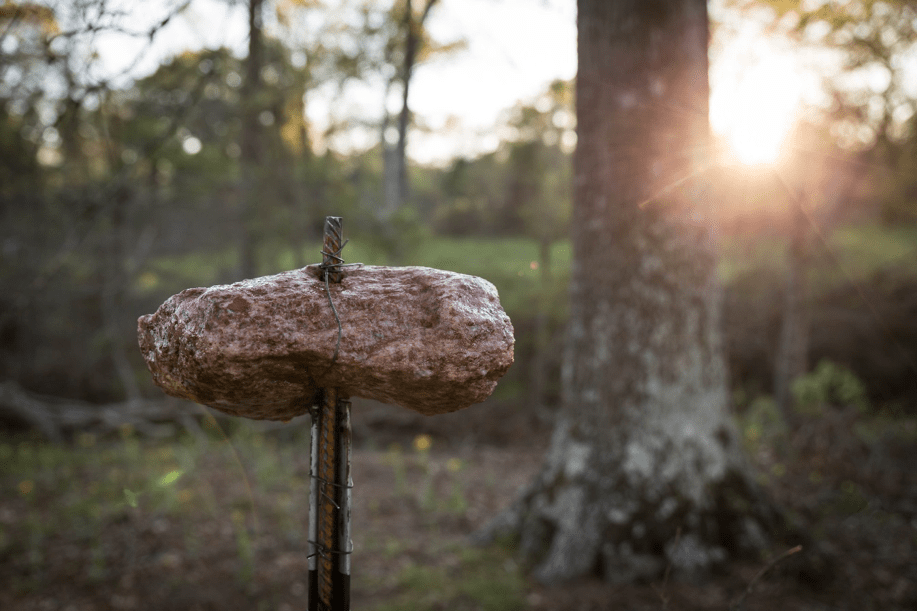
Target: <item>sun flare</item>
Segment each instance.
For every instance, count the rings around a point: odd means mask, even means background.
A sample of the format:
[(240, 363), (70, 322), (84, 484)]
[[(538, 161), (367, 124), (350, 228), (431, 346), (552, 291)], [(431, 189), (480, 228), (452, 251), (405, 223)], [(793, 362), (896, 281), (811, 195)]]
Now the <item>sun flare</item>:
[(712, 130), (728, 144), (730, 156), (747, 165), (774, 163), (785, 148), (786, 140), (796, 120), (801, 101), (802, 79), (791, 56), (768, 45), (766, 40), (760, 36), (749, 35), (738, 38), (723, 48), (715, 59), (711, 73), (712, 88), (710, 103), (710, 118)]

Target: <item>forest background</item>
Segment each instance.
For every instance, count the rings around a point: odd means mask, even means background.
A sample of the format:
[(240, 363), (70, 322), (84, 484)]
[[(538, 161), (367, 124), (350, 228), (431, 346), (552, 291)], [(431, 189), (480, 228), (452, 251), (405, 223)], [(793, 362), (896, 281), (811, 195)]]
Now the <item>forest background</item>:
[[(139, 21), (116, 4), (86, 0), (26, 3), (6, 1), (0, 8), (0, 408), (15, 502), (31, 507), (47, 477), (44, 500), (80, 493), (54, 490), (79, 452), (107, 440), (119, 448), (136, 437), (143, 453), (175, 435), (211, 435), (208, 412), (166, 401), (153, 385), (136, 345), (136, 319), (181, 290), (280, 272), (318, 261), (323, 217), (344, 216), (348, 261), (435, 267), (482, 276), (495, 284), (516, 331), (516, 362), (489, 401), (462, 416), (425, 420), (369, 405), (357, 417), (357, 439), (402, 479), (408, 464), (430, 481), (429, 445), (453, 448), (516, 443), (530, 433), (542, 446), (557, 406), (570, 257), (571, 155), (576, 139), (571, 80), (545, 79), (543, 91), (504, 110), (487, 135), (431, 160), (409, 144), (439, 130), (410, 108), (410, 87), (430, 64), (443, 71), (469, 44), (461, 38), (439, 40), (427, 26), (439, 8), (437, 0), (384, 2), (245, 1), (235, 5), (247, 15), (244, 46), (175, 51), (143, 75), (128, 61), (123, 74), (102, 71), (99, 41), (113, 32), (142, 42), (133, 58), (149, 63), (148, 49), (171, 21), (183, 19), (194, 3), (156, 5), (157, 16)], [(914, 78), (915, 9), (911, 2), (811, 3), (732, 2), (715, 14), (713, 64), (733, 22), (757, 21), (766, 35), (803, 49), (805, 57), (833, 57), (818, 78), (824, 97), (797, 116), (778, 160), (748, 164), (731, 156), (723, 133), (722, 155), (701, 179), (703, 196), (716, 199), (714, 218), (721, 239), (724, 319), (736, 417), (755, 456), (762, 452), (769, 478), (787, 468), (788, 435), (805, 423), (854, 418), (862, 444), (912, 448), (917, 431), (917, 82)], [(139, 520), (135, 490), (147, 486), (156, 519), (182, 508), (179, 478), (193, 478), (193, 469), (175, 457), (147, 463), (146, 484), (113, 478), (108, 506), (89, 520), (101, 528), (117, 514)], [(15, 518), (3, 513), (2, 556), (24, 575), (12, 591), (35, 597), (49, 582), (33, 569), (52, 566), (43, 547), (52, 536), (37, 518), (24, 527), (18, 505)], [(86, 579), (113, 580), (114, 550), (99, 548)], [(256, 556), (238, 534), (251, 530), (235, 510), (231, 532), (240, 567)], [(870, 496), (854, 476), (835, 481), (840, 504)], [(441, 476), (487, 472), (470, 454), (463, 463), (442, 462)], [(366, 98), (371, 90), (379, 110), (362, 114), (339, 113), (351, 96)], [(441, 483), (444, 506), (461, 515), (473, 502), (450, 491), (448, 478)], [(307, 111), (316, 92), (332, 92), (323, 121)], [(253, 441), (244, 425), (221, 420), (225, 433), (238, 432), (240, 449)], [(907, 489), (898, 495), (903, 514), (914, 520), (917, 501)], [(31, 470), (43, 459), (65, 470), (39, 476)], [(399, 573), (393, 592), (410, 589), (411, 575)], [(485, 564), (498, 559), (460, 556), (456, 563)], [(288, 442), (296, 433), (256, 429)], [(106, 470), (121, 459), (111, 458), (85, 468)], [(38, 438), (55, 440), (65, 454), (56, 454)], [(170, 407), (143, 413), (153, 403)], [(401, 447), (414, 447), (406, 463)]]

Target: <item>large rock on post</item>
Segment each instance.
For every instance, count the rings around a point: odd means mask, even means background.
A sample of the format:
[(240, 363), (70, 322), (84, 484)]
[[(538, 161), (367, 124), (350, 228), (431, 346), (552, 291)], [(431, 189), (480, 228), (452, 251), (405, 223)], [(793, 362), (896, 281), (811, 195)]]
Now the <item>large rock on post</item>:
[(337, 357), (333, 360), (338, 340), (338, 328), (318, 265), (223, 286), (188, 289), (168, 299), (154, 314), (141, 317), (138, 322), (139, 345), (155, 382), (168, 394), (201, 403), (230, 414), (256, 419), (286, 420), (307, 412), (321, 388), (334, 387), (344, 396), (357, 396), (406, 407), (428, 415), (454, 411), (485, 400), (513, 362), (514, 328), (500, 305), (496, 287), (482, 278), (421, 267), (388, 267), (368, 266), (344, 268), (342, 282), (328, 285), (342, 327)]

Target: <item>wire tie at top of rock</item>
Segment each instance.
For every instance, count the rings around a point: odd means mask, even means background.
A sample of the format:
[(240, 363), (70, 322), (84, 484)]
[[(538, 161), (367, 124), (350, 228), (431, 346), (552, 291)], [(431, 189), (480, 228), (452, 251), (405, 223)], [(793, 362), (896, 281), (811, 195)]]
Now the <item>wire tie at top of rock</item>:
[(332, 359), (326, 371), (330, 371), (336, 363), (342, 338), (342, 325), (331, 295), (329, 282), (333, 281), (337, 283), (341, 281), (342, 267), (362, 266), (362, 263), (345, 264), (341, 254), (349, 240), (342, 241), (342, 217), (326, 217), (323, 246), (321, 251), (322, 257), (322, 263), (318, 265), (325, 283), (326, 292), (338, 329), (337, 339)]
[[(349, 238), (335, 251), (329, 252), (324, 248), (320, 251), (323, 257), (323, 262), (317, 265), (322, 272), (322, 277), (327, 281), (329, 275), (335, 275), (341, 273), (343, 267), (363, 266), (363, 263), (345, 263), (341, 255), (343, 249), (349, 241)], [(339, 278), (335, 280), (335, 282), (339, 282)]]

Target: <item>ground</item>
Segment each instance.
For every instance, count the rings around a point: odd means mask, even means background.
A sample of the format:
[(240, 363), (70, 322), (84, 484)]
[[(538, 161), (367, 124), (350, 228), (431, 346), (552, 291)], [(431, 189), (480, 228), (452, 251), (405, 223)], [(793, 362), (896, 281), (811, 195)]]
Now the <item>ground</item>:
[[(199, 438), (143, 440), (128, 430), (114, 440), (79, 434), (70, 446), (51, 446), (27, 437), (4, 437), (0, 446), (0, 608), (7, 610), (282, 610), (305, 609), (308, 460), (306, 429), (238, 427), (227, 439), (207, 420)], [(730, 565), (704, 583), (659, 582), (612, 587), (590, 579), (549, 589), (531, 581), (509, 544), (486, 548), (470, 547), (468, 537), (513, 498), (515, 491), (535, 473), (547, 444), (549, 427), (511, 409), (477, 410), (463, 416), (424, 418), (380, 407), (355, 414), (353, 609), (503, 610), (614, 609), (723, 610), (733, 608), (758, 573), (790, 546), (773, 549), (767, 558)], [(754, 465), (761, 480), (813, 539), (801, 551), (773, 565), (745, 596), (744, 609), (819, 610), (917, 609), (917, 453), (912, 419), (886, 427), (846, 409), (810, 417), (795, 435), (781, 437), (754, 420), (745, 423)]]

